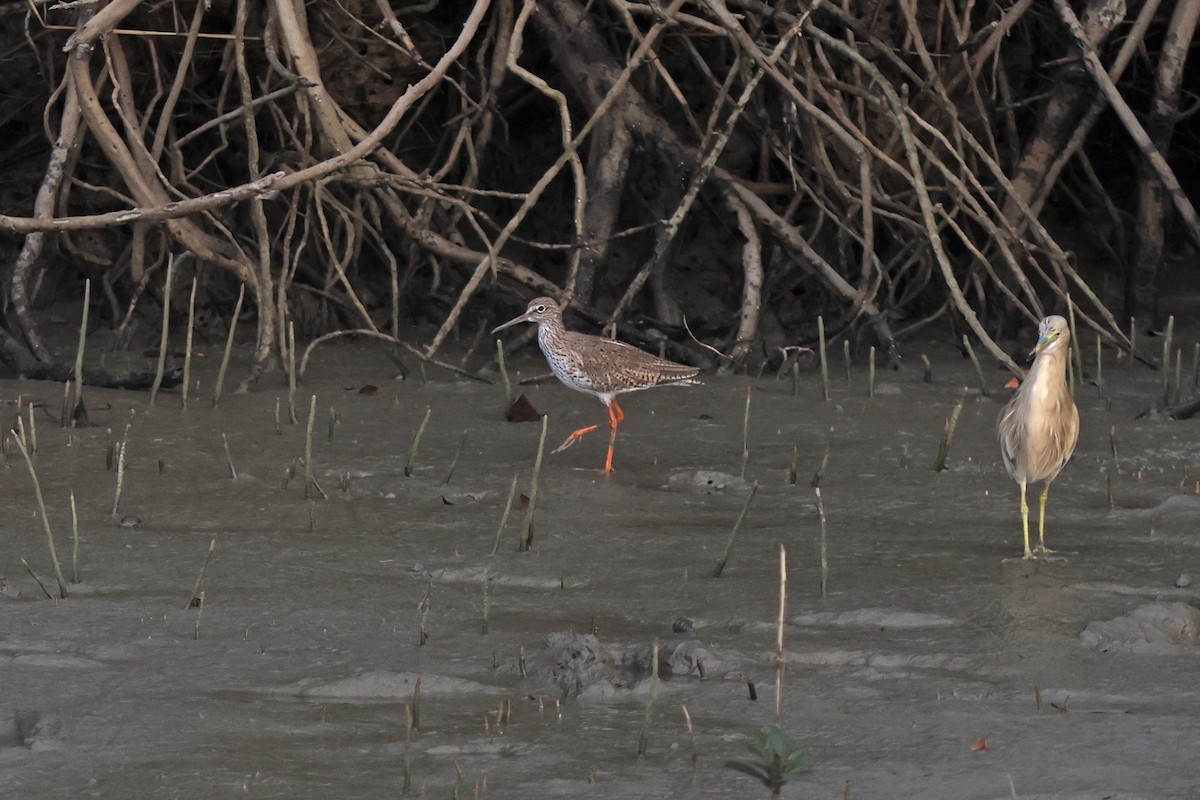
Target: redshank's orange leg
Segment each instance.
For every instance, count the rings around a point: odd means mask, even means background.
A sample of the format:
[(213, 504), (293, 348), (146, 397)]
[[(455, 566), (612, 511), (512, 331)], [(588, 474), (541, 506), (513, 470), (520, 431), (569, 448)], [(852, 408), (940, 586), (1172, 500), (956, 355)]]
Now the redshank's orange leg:
[(608, 449), (604, 471), (606, 473), (612, 473), (612, 463), (615, 441), (619, 424), (624, 420), (624, 413), (615, 399), (608, 405), (610, 416), (610, 441)]

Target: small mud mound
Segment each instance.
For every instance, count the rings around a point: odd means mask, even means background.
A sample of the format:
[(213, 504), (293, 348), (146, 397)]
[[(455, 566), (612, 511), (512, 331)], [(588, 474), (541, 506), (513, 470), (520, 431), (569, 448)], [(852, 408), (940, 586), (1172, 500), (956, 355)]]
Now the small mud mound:
[(0, 717), (0, 747), (13, 747), (36, 751), (57, 748), (61, 743), (64, 736), (64, 723), (59, 717), (34, 711), (20, 711), (9, 717)]
[[(551, 680), (563, 694), (581, 694), (596, 684), (628, 690), (651, 674), (653, 659), (653, 646), (645, 644), (605, 644), (592, 634), (558, 632), (548, 635), (544, 651), (533, 660), (531, 673)], [(659, 648), (659, 678), (692, 676), (701, 677), (721, 668), (722, 660), (693, 640), (663, 643)]]
[(1139, 652), (1174, 652), (1179, 645), (1200, 645), (1200, 609), (1183, 603), (1155, 603), (1141, 606), (1130, 613), (1108, 621), (1090, 622), (1080, 636), (1087, 645), (1106, 651)]
[(701, 494), (710, 494), (721, 493), (727, 490), (734, 491), (746, 490), (750, 486), (743, 478), (723, 472), (707, 470), (696, 470), (672, 474), (668, 479), (667, 488), (671, 490)]

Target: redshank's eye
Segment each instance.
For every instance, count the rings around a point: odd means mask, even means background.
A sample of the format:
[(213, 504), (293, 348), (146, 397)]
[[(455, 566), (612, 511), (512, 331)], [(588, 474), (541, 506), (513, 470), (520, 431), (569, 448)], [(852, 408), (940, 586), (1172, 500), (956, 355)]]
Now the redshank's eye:
[(544, 313), (546, 309), (547, 308), (543, 305), (540, 304), (534, 308), (535, 312), (540, 313)]

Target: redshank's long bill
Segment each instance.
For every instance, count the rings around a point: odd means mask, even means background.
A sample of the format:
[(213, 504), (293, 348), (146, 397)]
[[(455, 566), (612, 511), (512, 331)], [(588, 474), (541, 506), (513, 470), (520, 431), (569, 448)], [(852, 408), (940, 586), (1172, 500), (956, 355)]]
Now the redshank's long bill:
[[(610, 439), (604, 470), (605, 474), (612, 471), (613, 452), (618, 427), (624, 419), (624, 414), (616, 399), (618, 394), (642, 390), (661, 385), (692, 385), (701, 383), (695, 377), (700, 369), (659, 358), (624, 342), (567, 330), (564, 325), (560, 305), (548, 296), (532, 299), (524, 313), (494, 329), (493, 333), (520, 323), (530, 322), (538, 324), (538, 343), (555, 376), (567, 387), (596, 396), (607, 406), (610, 419)], [(600, 426), (596, 424), (574, 431), (554, 452), (563, 450)]]

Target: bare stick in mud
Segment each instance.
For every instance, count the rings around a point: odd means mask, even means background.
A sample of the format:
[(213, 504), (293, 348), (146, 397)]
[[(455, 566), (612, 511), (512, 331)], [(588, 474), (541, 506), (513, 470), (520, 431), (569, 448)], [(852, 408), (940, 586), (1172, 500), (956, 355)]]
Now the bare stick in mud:
[(875, 359), (876, 355), (876, 350), (875, 346), (871, 346), (869, 350), (868, 381), (868, 398), (873, 400), (875, 393), (876, 367)]
[(496, 339), (498, 365), (502, 378), (505, 392), (506, 404), (511, 404), (512, 400), (512, 388), (509, 376), (507, 370), (503, 342), (500, 338)]
[(29, 451), (32, 455), (38, 451), (38, 443), (35, 412), (35, 406), (32, 402), (27, 406), (29, 423), (28, 430), (28, 438), (27, 443)]
[(747, 385), (743, 425), (743, 444), (742, 459), (740, 477), (744, 480), (749, 457), (748, 436), (752, 390), (752, 385)]
[(405, 477), (412, 477), (416, 458), (422, 436), (431, 417), (432, 410), (431, 406), (426, 409), (425, 414), (413, 438), (404, 471)]
[(849, 339), (843, 339), (843, 346), (844, 372), (844, 378), (847, 385), (851, 380), (851, 349)]
[(214, 536), (211, 540), (193, 589), (189, 596), (184, 608), (186, 610), (193, 608), (201, 608), (202, 604), (202, 595), (204, 588), (204, 582), (209, 564), (214, 551), (217, 539)]
[(730, 558), (731, 552), (740, 528), (747, 514), (749, 508), (758, 490), (759, 484), (755, 480), (745, 501), (733, 528), (720, 559), (712, 573), (712, 578), (720, 578)]
[(923, 382), (927, 384), (932, 384), (933, 380), (933, 373), (932, 366), (926, 354), (921, 354), (921, 359), (924, 367)]
[(453, 477), (463, 449), (468, 434), (464, 431), (460, 438), (446, 476), (441, 483), (444, 485), (448, 485)]
[(430, 581), (427, 585), (426, 591), (418, 606), (419, 636), (418, 646), (422, 646), (426, 644), (429, 638), (428, 625), (428, 621), (431, 608), (431, 602), (432, 582)]
[(19, 559), (23, 566), (31, 577), (43, 592), (47, 598), (53, 600), (54, 598), (41, 579), (37, 575), (27, 561), (23, 557)]
[(824, 599), (827, 595), (829, 571), (827, 541), (827, 527), (826, 516), (821, 491), (818, 486), (815, 490), (816, 500), (820, 530), (819, 550), (820, 570), (820, 597)]
[(154, 405), (157, 394), (161, 386), (165, 371), (165, 361), (167, 356), (170, 313), (170, 297), (176, 256), (172, 253), (169, 258), (163, 289), (163, 310), (158, 357), (155, 376), (150, 393), (150, 404)]
[(70, 405), (70, 423), (64, 421), (64, 428), (69, 424), (74, 427), (74, 419), (82, 402), (83, 388), (82, 374), (90, 306), (90, 279), (86, 279), (78, 343), (75, 363), (74, 378), (75, 385), (74, 392)]
[(798, 447), (793, 445), (791, 462), (786, 474), (786, 480), (789, 485), (796, 485), (798, 481), (798, 473), (797, 469), (798, 455)]
[(415, 680), (411, 704), (412, 716), (412, 726), (414, 730), (420, 728), (420, 691), (422, 679), (420, 675)]
[(835, 429), (831, 426), (824, 453), (819, 466), (810, 481), (810, 486), (814, 487), (819, 487), (828, 466), (831, 454), (832, 437)]
[[(313, 433), (315, 418), (317, 396), (313, 394), (310, 400), (310, 406), (306, 428), (304, 461), (305, 473), (305, 482), (304, 497), (311, 500), (317, 497), (321, 499), (328, 499), (327, 495), (319, 484), (315, 477), (315, 466), (313, 458)], [(313, 509), (310, 505), (309, 524), (312, 531), (314, 524)]]
[(698, 754), (696, 746), (696, 739), (691, 717), (690, 713), (685, 704), (681, 704), (681, 709), (684, 716), (686, 729), (689, 737), (690, 747), (690, 758), (692, 770), (692, 785), (695, 786), (698, 779)]
[(525, 553), (531, 549), (534, 533), (534, 519), (541, 469), (543, 460), (544, 448), (548, 427), (548, 415), (543, 415), (539, 443), (532, 476), (528, 508), (527, 506), (524, 528), (524, 534), (518, 550)]
[(290, 424), (298, 424), (298, 417), (296, 409), (297, 376), (295, 354), (296, 348), (294, 320), (288, 320), (288, 417)]
[(502, 533), (506, 526), (508, 518), (510, 514), (515, 496), (518, 482), (518, 473), (514, 473), (505, 507), (498, 526), (494, 543), (491, 553), (493, 555), (497, 555)]
[(967, 335), (962, 335), (962, 341), (967, 353), (976, 373), (979, 384), (981, 394), (987, 398), (989, 394), (982, 367)]
[[(775, 659), (775, 710), (776, 726), (782, 728), (783, 708), (783, 683), (785, 668), (784, 636), (787, 602), (787, 555), (785, 546), (781, 543), (779, 547), (779, 597)], [(817, 495), (820, 498), (820, 490), (816, 489)]]
[(482, 578), (482, 616), (481, 635), (485, 636), (488, 635), (490, 607), (490, 600), (489, 593), (491, 578), (491, 568), (489, 567), (484, 570)]
[(964, 387), (957, 403), (945, 423), (943, 435), (939, 444), (938, 454), (933, 469), (938, 472), (945, 470), (949, 451), (959, 418), (964, 408), (968, 390)]
[(1174, 316), (1170, 315), (1168, 319), (1163, 346), (1160, 367), (1162, 371), (1162, 399), (1164, 407), (1170, 404), (1171, 388), (1171, 370), (1172, 346), (1174, 323)]
[(830, 397), (828, 365), (825, 331), (823, 316), (818, 316), (819, 357), (820, 369), (822, 380), (823, 401), (829, 401)]
[(1096, 337), (1095, 358), (1096, 369), (1095, 376), (1095, 381), (1102, 394), (1104, 389), (1103, 370), (1103, 362), (1102, 337), (1097, 333)]
[(413, 728), (413, 714), (411, 705), (405, 703), (405, 734), (403, 758), (403, 778), (402, 793), (405, 795), (411, 794), (412, 789), (411, 745)]
[(1137, 351), (1137, 332), (1136, 317), (1130, 317), (1129, 324), (1129, 336), (1130, 348), (1129, 352), (1130, 356), (1128, 365), (1130, 369), (1134, 368), (1137, 359), (1136, 355)]
[(1115, 424), (1110, 426), (1110, 430), (1108, 436), (1112, 458), (1115, 462), (1119, 458), (1118, 453), (1118, 447), (1115, 429)]
[(79, 569), (78, 565), (79, 547), (79, 535), (78, 516), (75, 497), (72, 489), (69, 494), (71, 512), (72, 516), (72, 584), (79, 584)]
[(218, 407), (231, 354), (238, 322), (245, 295), (245, 283), (240, 285), (239, 294), (232, 317), (229, 324), (229, 329), (213, 393), (213, 409)]
[(275, 399), (274, 413), (275, 433), (278, 435), (282, 435), (281, 419), (281, 399), (277, 396)]
[(233, 480), (238, 480), (238, 474), (232, 458), (231, 452), (226, 434), (223, 431), (221, 435), (222, 436), (223, 448), (231, 478)]
[(128, 440), (131, 427), (131, 423), (127, 423), (122, 440), (117, 446), (116, 451), (116, 465), (117, 469), (116, 484), (113, 505), (111, 514), (114, 518), (117, 515), (124, 486), (124, 482)]
[(644, 756), (648, 748), (652, 711), (659, 692), (659, 657), (660, 645), (656, 637), (653, 644), (650, 681), (650, 686), (644, 716), (643, 724), (639, 739), (637, 751), (638, 758)]
[(1182, 348), (1178, 348), (1176, 352), (1174, 376), (1173, 382), (1172, 403), (1178, 403), (1181, 398), (1181, 382), (1182, 360)]
[(46, 507), (38, 476), (26, 445), (26, 440), (22, 418), (17, 416), (18, 433), (16, 443), (26, 463), (32, 481), (36, 501), (47, 538), (47, 543), (59, 590), (59, 597), (65, 600), (68, 596), (67, 585), (59, 562)]
[(340, 417), (334, 407), (330, 405), (328, 412), (327, 442), (332, 443), (334, 440), (335, 432), (336, 428), (340, 421)]
[(206, 591), (201, 589), (197, 597), (195, 605), (197, 612), (194, 622), (193, 639), (198, 641), (200, 633), (200, 626), (203, 612), (205, 605)]
[(189, 298), (188, 311), (188, 318), (186, 334), (184, 359), (183, 380), (181, 391), (182, 408), (187, 411), (190, 386), (190, 375), (194, 336), (195, 312), (195, 301), (197, 290), (197, 279), (193, 277)]

